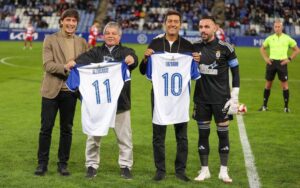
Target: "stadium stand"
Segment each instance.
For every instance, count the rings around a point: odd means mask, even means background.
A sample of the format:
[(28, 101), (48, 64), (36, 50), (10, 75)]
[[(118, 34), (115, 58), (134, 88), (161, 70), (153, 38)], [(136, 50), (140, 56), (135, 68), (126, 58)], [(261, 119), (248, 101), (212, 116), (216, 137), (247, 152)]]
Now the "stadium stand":
[(71, 8), (75, 8), (79, 10), (80, 17), (80, 21), (78, 25), (78, 32), (87, 32), (89, 28), (92, 24), (95, 17), (95, 13), (99, 5), (99, 0), (90, 0), (86, 1), (80, 0), (75, 1), (73, 0), (51, 0), (45, 1), (22, 0), (18, 1), (10, 0), (2, 0), (0, 3), (0, 28), (15, 29), (24, 29), (30, 21), (36, 29), (37, 32), (42, 31), (56, 31), (60, 28), (58, 23), (60, 14), (66, 9)]
[(258, 35), (263, 36), (268, 35), (272, 30), (272, 25), (275, 18), (280, 18), (284, 23), (285, 33), (292, 35), (300, 35), (300, 0), (170, 0), (166, 1), (154, 0), (89, 0), (50, 0), (46, 1), (40, 0), (0, 0), (0, 29), (22, 29), (30, 22), (32, 22), (37, 31), (56, 31), (59, 27), (57, 23), (60, 15), (63, 10), (70, 7), (77, 8), (79, 11), (81, 19), (78, 25), (78, 32), (87, 32), (96, 17), (103, 27), (108, 22), (114, 20), (120, 23), (125, 33), (161, 33), (162, 29), (163, 16), (166, 11), (171, 8), (180, 11), (183, 16), (183, 22), (182, 31), (198, 31), (198, 19), (203, 15), (215, 15), (218, 21), (227, 35), (238, 36), (254, 36)]

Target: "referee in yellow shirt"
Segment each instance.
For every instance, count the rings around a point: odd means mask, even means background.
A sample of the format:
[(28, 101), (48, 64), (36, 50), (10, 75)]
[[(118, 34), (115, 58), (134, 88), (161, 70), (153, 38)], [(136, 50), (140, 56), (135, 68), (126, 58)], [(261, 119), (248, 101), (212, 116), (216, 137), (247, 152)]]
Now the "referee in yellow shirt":
[[(273, 81), (275, 77), (276, 73), (278, 73), (278, 77), (281, 82), (281, 86), (283, 91), (284, 105), (284, 112), (288, 113), (290, 111), (288, 107), (289, 96), (288, 79), (288, 75), (287, 64), (291, 62), (297, 55), (300, 52), (298, 47), (296, 41), (289, 36), (283, 32), (283, 24), (280, 20), (276, 20), (273, 26), (275, 33), (268, 37), (266, 39), (260, 49), (260, 52), (263, 58), (266, 63), (266, 82), (264, 92), (264, 96), (263, 104), (259, 111), (268, 111), (267, 105), (269, 96)], [(288, 51), (290, 47), (293, 52), (289, 57), (288, 55)], [(266, 50), (266, 49), (269, 48), (269, 57)]]

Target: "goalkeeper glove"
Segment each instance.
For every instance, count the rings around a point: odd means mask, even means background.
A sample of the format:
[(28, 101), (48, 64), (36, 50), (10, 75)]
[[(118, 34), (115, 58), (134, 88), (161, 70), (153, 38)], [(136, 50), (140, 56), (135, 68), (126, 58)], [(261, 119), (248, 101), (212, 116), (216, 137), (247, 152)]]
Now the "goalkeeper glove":
[(231, 98), (227, 101), (223, 109), (226, 110), (227, 110), (227, 114), (231, 115), (233, 114), (237, 114), (239, 105), (238, 98), (239, 92), (239, 88), (237, 87), (233, 87), (235, 88), (232, 88), (231, 94)]

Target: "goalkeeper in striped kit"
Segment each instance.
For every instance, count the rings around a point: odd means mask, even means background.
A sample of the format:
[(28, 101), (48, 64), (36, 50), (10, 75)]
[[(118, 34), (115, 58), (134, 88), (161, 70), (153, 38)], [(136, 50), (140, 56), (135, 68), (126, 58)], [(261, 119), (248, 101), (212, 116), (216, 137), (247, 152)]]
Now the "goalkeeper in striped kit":
[[(229, 115), (236, 114), (238, 110), (238, 99), (240, 82), (239, 79), (239, 68), (238, 61), (233, 48), (230, 44), (217, 39), (215, 35), (216, 29), (215, 21), (213, 17), (207, 16), (201, 19), (199, 23), (199, 31), (202, 39), (203, 40), (194, 44), (195, 50), (201, 54), (201, 59), (199, 63), (200, 71), (202, 76), (196, 83), (194, 95), (194, 109), (193, 118), (197, 121), (199, 133), (198, 150), (201, 163), (201, 169), (198, 176), (194, 179), (197, 181), (203, 181), (206, 179), (210, 178), (210, 172), (208, 166), (208, 160), (210, 149), (209, 144), (210, 126), (213, 115), (217, 128), (217, 132), (219, 140), (219, 152), (221, 167), (220, 165), (219, 179), (226, 183), (231, 183), (232, 181), (228, 174), (227, 165), (230, 147), (229, 146)], [(232, 73), (232, 90), (230, 94), (229, 77), (228, 69), (230, 69)]]

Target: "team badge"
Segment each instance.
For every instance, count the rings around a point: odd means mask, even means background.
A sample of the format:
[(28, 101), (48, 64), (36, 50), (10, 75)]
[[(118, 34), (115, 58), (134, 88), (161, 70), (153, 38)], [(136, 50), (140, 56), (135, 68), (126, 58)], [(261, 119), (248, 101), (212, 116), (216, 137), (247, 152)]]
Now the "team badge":
[(221, 54), (222, 53), (218, 50), (217, 52), (216, 50), (216, 59), (219, 59)]

